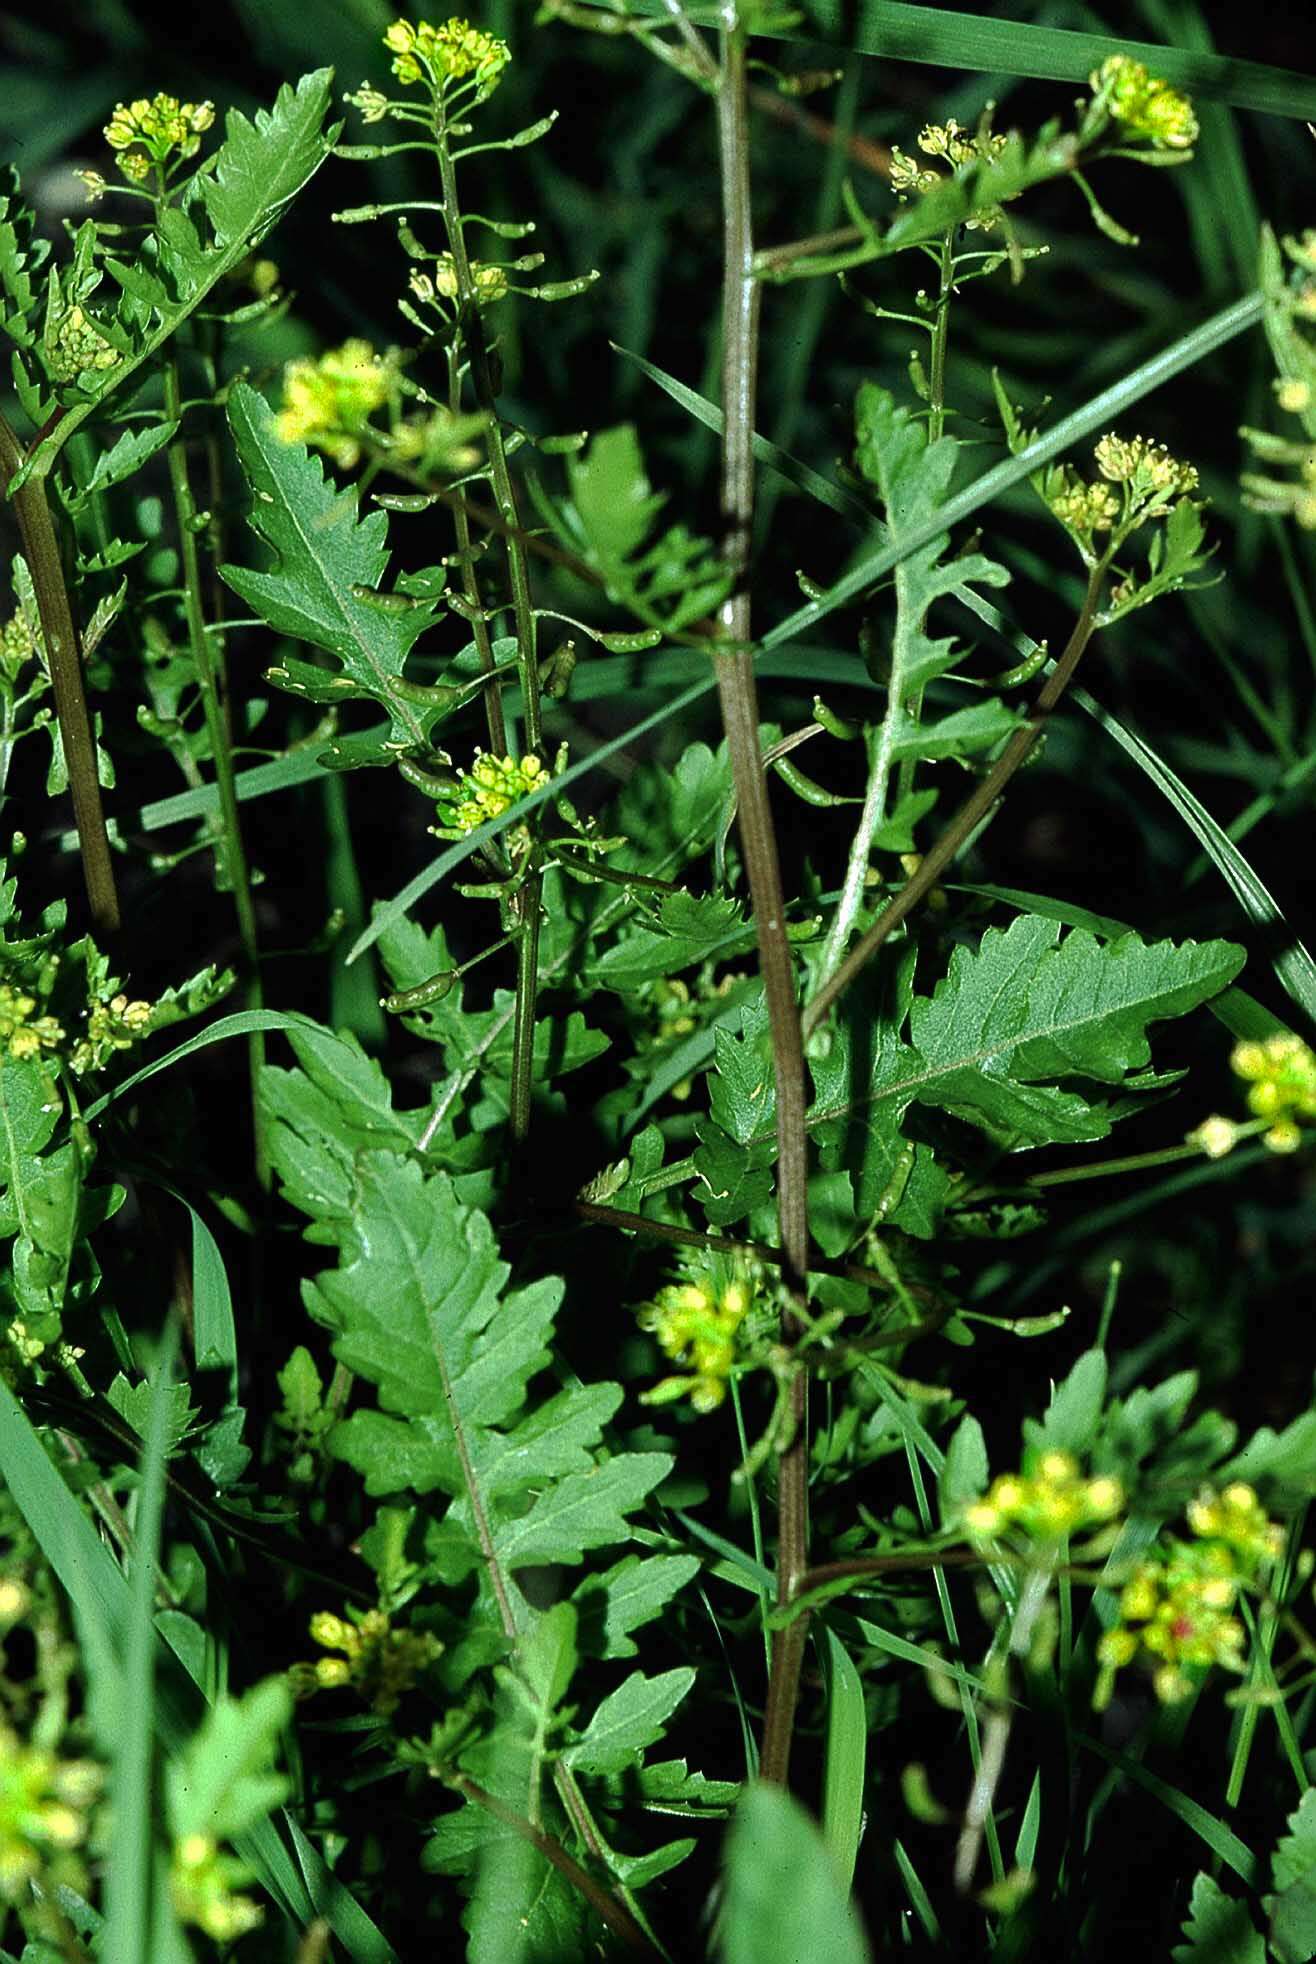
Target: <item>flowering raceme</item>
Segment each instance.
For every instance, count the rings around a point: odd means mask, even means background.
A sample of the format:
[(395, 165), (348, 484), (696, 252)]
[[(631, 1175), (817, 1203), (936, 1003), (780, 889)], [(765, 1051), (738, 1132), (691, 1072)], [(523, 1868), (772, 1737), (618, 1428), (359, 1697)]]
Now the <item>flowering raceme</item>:
[(447, 84), (473, 78), (480, 96), (487, 96), (497, 85), (511, 56), (507, 43), (455, 17), (439, 26), (424, 21), (414, 24), (402, 18), (393, 22), (383, 37), (385, 45), (394, 55), (393, 72), (405, 86), (425, 79), (436, 92), (442, 92)]

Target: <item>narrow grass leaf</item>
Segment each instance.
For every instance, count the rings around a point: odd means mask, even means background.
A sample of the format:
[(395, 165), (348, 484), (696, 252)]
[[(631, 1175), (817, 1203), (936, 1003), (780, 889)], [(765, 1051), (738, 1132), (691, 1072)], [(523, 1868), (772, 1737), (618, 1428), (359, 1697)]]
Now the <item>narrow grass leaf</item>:
[[(1316, 118), (1316, 78), (1301, 72), (1201, 51), (1009, 20), (1000, 17), (903, 3), (896, 0), (806, 0), (800, 15), (758, 30), (772, 38), (828, 43), (887, 59), (1085, 85), (1092, 71), (1113, 54), (1141, 60), (1158, 77), (1196, 96), (1260, 112), (1306, 120)], [(717, 10), (705, 0), (684, 9), (694, 22), (717, 27)], [(633, 0), (633, 11), (661, 17), (666, 11), (662, 0)]]
[(154, 1850), (153, 1767), (155, 1732), (154, 1687), (157, 1650), (153, 1613), (164, 1501), (171, 1384), (178, 1334), (172, 1320), (166, 1327), (152, 1374), (152, 1393), (140, 1467), (138, 1505), (134, 1522), (134, 1553), (122, 1672), (124, 1701), (113, 1772), (113, 1829), (107, 1869), (105, 1955), (126, 1958), (153, 1956), (153, 1941), (163, 1932), (166, 1942), (177, 1944), (177, 1926), (164, 1891), (156, 1902), (157, 1867)]
[(851, 1888), (862, 1828), (867, 1730), (867, 1721), (862, 1682), (846, 1647), (833, 1630), (825, 1625), (822, 1632), (826, 1683), (825, 1749), (822, 1828), (845, 1888)]

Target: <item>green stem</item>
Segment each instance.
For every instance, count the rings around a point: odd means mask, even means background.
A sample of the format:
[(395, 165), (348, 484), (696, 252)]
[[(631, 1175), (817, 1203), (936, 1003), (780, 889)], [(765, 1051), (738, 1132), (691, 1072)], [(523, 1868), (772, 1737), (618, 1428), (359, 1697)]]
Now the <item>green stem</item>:
[(648, 1958), (660, 1959), (663, 1953), (656, 1949), (624, 1906), (608, 1893), (567, 1851), (560, 1842), (462, 1772), (446, 1775), (446, 1783), (533, 1847), (587, 1900), (600, 1919), (632, 1952)]
[[(463, 591), (473, 606), (471, 625), (478, 660), (483, 674), (493, 677), (497, 669), (472, 554), (470, 522), (465, 502), (458, 497), (451, 507), (461, 569)], [(498, 757), (505, 755), (507, 742), (500, 687), (495, 679), (484, 690), (486, 721), (491, 751)], [(461, 412), (461, 392), (459, 348), (455, 337), (447, 352), (449, 379), (449, 408), (455, 419)]]
[[(231, 740), (203, 606), (196, 508), (188, 472), (186, 441), (181, 432), (181, 390), (177, 359), (171, 352), (162, 368), (164, 414), (167, 420), (180, 423), (180, 430), (168, 447), (167, 458), (178, 533), (185, 623), (215, 770), (221, 832), (216, 858), (224, 883), (230, 889), (247, 969), (246, 1002), (250, 1009), (263, 1007), (258, 932), (250, 877), (241, 830)], [(259, 1079), (265, 1060), (265, 1036), (257, 1030), (247, 1037), (256, 1174), (263, 1189), (269, 1187), (271, 1175), (259, 1100)]]
[[(83, 685), (78, 638), (65, 581), (56, 532), (42, 479), (33, 475), (11, 497), (36, 598), (77, 829), (87, 894), (94, 927), (104, 935), (116, 932), (120, 923), (119, 905), (98, 778), (94, 737)], [(25, 460), (20, 445), (6, 419), (0, 415), (0, 490), (5, 490)]]
[(1095, 630), (1099, 596), (1105, 572), (1104, 560), (1090, 574), (1082, 609), (1066, 647), (1037, 698), (1026, 721), (1014, 732), (994, 766), (962, 806), (906, 883), (804, 1009), (803, 1028), (806, 1038), (819, 1026), (835, 1002), (899, 924), (914, 911), (996, 803), (1037, 742), (1048, 718), (1062, 697)]
[[(951, 297), (953, 292), (954, 264), (952, 233), (946, 232), (940, 243), (938, 293), (931, 339), (928, 382), (929, 389), (928, 446), (943, 437), (945, 427), (945, 384)], [(906, 798), (913, 790), (918, 762), (917, 755), (908, 755), (900, 763), (897, 780), (897, 799)], [(923, 691), (920, 687), (910, 698), (907, 711), (916, 724), (921, 718)], [(920, 632), (924, 628), (926, 616), (919, 623)]]
[[(541, 754), (543, 739), (535, 617), (516, 498), (498, 414), (485, 331), (466, 247), (458, 200), (455, 168), (442, 101), (436, 109), (435, 143), (443, 194), (443, 222), (457, 286), (461, 326), (477, 403), (484, 416), (489, 477), (496, 507), (505, 527), (504, 537), (521, 684), (525, 750)], [(533, 1085), (533, 1043), (537, 989), (542, 880), (536, 872), (526, 879), (517, 898), (519, 942), (511, 1083), (510, 1129), (514, 1140), (523, 1141), (528, 1135)]]
[[(787, 1300), (782, 1316), (782, 1340), (791, 1347), (800, 1335), (808, 1262), (806, 1092), (802, 1041), (776, 839), (758, 734), (758, 709), (751, 643), (751, 605), (748, 571), (754, 500), (753, 439), (757, 365), (759, 288), (754, 269), (748, 126), (746, 32), (735, 0), (722, 8), (721, 65), (717, 100), (723, 207), (722, 503), (725, 527), (724, 558), (733, 576), (733, 590), (718, 612), (721, 634), (733, 647), (713, 654), (719, 699), (731, 761), (773, 1048), (777, 1112), (779, 1232)], [(807, 1375), (800, 1371), (792, 1385), (791, 1443), (778, 1460), (777, 1601), (790, 1602), (807, 1560), (808, 1522)], [(760, 1765), (763, 1779), (786, 1784), (808, 1619), (800, 1618), (774, 1633)]]

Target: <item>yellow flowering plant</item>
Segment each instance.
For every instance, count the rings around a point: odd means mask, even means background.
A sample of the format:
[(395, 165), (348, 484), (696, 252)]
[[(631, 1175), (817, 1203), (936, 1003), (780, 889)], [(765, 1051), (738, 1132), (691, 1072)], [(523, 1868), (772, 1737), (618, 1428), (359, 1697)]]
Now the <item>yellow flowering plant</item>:
[[(1316, 1749), (1305, 1510), (1316, 1485), (1303, 1306), (1316, 992), (1296, 910), (1310, 784), (1316, 257), (1295, 163), (1311, 78), (1212, 53), (1181, 7), (1143, 10), (1162, 47), (940, 8), (838, 10), (620, 0), (503, 4), (467, 15), (266, 8), (157, 32), (144, 69), (121, 33), (70, 43), (52, 10), (28, 87), (11, 92), (14, 150), (37, 160), (38, 213), (0, 177), (0, 575), (0, 1957), (30, 1964), (313, 1964), (425, 1954), (555, 1964), (599, 1956), (1040, 1959), (1142, 1954), (1307, 1955), (1316, 1817), (1301, 1795)], [(1247, 1870), (1248, 1901), (1196, 1865), (1203, 1833)], [(1155, 1914), (1106, 1879), (1155, 1850)]]

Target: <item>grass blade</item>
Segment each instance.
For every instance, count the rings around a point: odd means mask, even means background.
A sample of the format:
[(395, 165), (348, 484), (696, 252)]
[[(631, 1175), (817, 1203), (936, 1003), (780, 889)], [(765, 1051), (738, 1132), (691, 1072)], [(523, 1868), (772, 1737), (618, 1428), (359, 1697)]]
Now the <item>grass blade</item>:
[[(1126, 55), (1144, 63), (1158, 76), (1200, 98), (1260, 112), (1306, 120), (1316, 118), (1316, 78), (1300, 72), (1200, 51), (1079, 31), (1038, 26), (992, 16), (907, 4), (899, 0), (807, 0), (797, 26), (762, 30), (776, 39), (830, 43), (865, 54), (924, 64), (1085, 85), (1091, 72), (1111, 55)], [(691, 19), (710, 28), (718, 25), (717, 10), (706, 1), (685, 7)], [(632, 0), (632, 11), (659, 16), (667, 12), (662, 0)]]
[(862, 1827), (867, 1727), (862, 1682), (846, 1647), (828, 1625), (823, 1630), (826, 1685), (825, 1759), (821, 1825), (846, 1890), (851, 1889)]
[(1025, 449), (982, 474), (923, 523), (902, 534), (900, 541), (865, 555), (827, 591), (774, 626), (763, 638), (762, 646), (769, 650), (799, 637), (840, 606), (846, 605), (879, 581), (909, 554), (916, 552), (1019, 483), (1094, 430), (1111, 426), (1123, 414), (1155, 389), (1263, 320), (1264, 300), (1258, 289), (1222, 310), (1065, 417)]
[(166, 1328), (152, 1376), (152, 1392), (141, 1460), (134, 1554), (122, 1669), (123, 1701), (113, 1774), (113, 1829), (106, 1880), (105, 1955), (124, 1958), (151, 1957), (160, 1934), (175, 1949), (180, 1939), (167, 1892), (156, 1888), (158, 1873), (154, 1844), (153, 1765), (156, 1728), (154, 1709), (156, 1642), (153, 1615), (164, 1501), (169, 1396), (177, 1347), (177, 1330), (171, 1319)]
[(1071, 687), (1070, 696), (1097, 721), (1153, 781), (1195, 835), (1233, 891), (1246, 915), (1265, 934), (1268, 958), (1281, 985), (1312, 1022), (1316, 1024), (1316, 961), (1286, 923), (1284, 913), (1258, 874), (1219, 824), (1150, 746), (1079, 687)]

